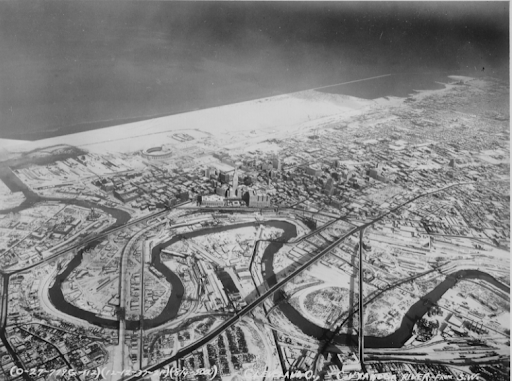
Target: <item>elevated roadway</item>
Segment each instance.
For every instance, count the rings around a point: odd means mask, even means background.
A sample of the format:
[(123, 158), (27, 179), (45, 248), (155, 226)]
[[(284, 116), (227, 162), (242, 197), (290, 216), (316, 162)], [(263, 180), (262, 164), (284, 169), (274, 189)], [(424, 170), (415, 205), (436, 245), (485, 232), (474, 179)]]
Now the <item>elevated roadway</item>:
[[(453, 184), (437, 189), (422, 193), (406, 201), (395, 206), (378, 217), (351, 230), (330, 244), (325, 248), (298, 267), (286, 277), (263, 293), (253, 301), (243, 308), (234, 316), (221, 324), (198, 341), (190, 345), (179, 350), (172, 356), (156, 364), (150, 366), (142, 370), (142, 374), (129, 377), (125, 380), (130, 381), (139, 380), (160, 369), (195, 351), (203, 346), (251, 312), (265, 300), (287, 284), (337, 246), (348, 237), (354, 234), (362, 231), (399, 209), (423, 197), (450, 189), (457, 186), (472, 184), (475, 182), (462, 182)], [(330, 339), (326, 342), (330, 343)]]

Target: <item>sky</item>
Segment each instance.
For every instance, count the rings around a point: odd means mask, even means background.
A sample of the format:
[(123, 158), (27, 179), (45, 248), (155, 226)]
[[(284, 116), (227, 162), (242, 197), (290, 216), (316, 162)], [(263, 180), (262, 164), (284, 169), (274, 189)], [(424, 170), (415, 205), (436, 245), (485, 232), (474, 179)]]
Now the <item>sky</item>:
[(115, 124), (125, 120), (182, 112), (338, 83), (382, 74), (412, 72), (425, 73), (463, 71), (509, 78), (509, 2), (219, 2), (65, 1), (29, 2), (7, 1), (0, 4), (0, 137), (31, 140)]

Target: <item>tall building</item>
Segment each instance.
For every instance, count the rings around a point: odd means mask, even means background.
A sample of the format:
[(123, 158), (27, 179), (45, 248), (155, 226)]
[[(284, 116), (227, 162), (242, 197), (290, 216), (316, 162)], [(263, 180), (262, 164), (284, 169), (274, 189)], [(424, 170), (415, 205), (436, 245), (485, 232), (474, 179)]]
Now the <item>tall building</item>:
[(270, 206), (270, 197), (268, 194), (260, 192), (257, 193), (253, 191), (249, 191), (248, 194), (248, 206), (251, 207), (257, 208), (268, 207)]
[(221, 171), (219, 176), (219, 180), (223, 183), (228, 184), (231, 182), (232, 175), (229, 173), (222, 171)]
[(281, 171), (281, 160), (279, 156), (277, 154), (273, 159), (273, 168), (277, 170), (277, 171)]
[(331, 176), (326, 182), (324, 187), (325, 193), (326, 194), (329, 196), (330, 196), (333, 194), (335, 183), (334, 184), (334, 180)]
[(209, 178), (212, 176), (216, 176), (217, 174), (217, 169), (214, 167), (207, 167), (205, 171), (205, 176)]
[(236, 168), (233, 175), (232, 183), (232, 187), (233, 189), (237, 189), (238, 185), (238, 176)]

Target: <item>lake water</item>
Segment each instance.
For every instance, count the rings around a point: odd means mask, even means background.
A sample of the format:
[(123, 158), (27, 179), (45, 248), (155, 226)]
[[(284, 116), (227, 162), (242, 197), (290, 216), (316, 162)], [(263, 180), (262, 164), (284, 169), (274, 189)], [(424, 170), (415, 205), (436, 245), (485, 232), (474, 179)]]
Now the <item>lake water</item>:
[(339, 85), (319, 90), (326, 93), (340, 94), (352, 96), (365, 99), (375, 99), (388, 96), (401, 97), (406, 97), (418, 90), (431, 90), (444, 88), (443, 83), (449, 83), (454, 81), (446, 75), (435, 73), (409, 73), (405, 74), (395, 74), (384, 77), (377, 78), (369, 80)]
[[(462, 69), (478, 74), (485, 66), (485, 73), (496, 77), (491, 65), (509, 75), (508, 3), (499, 6), (487, 3), (481, 5), (483, 11), (493, 10), (492, 22), (476, 25), (473, 21), (453, 23), (453, 17), (467, 17), (468, 5), (460, 3), (459, 8), (435, 6), (436, 17), (425, 17), (419, 6), (406, 5), (340, 2), (146, 2), (71, 2), (62, 7), (55, 3), (0, 2), (0, 138), (34, 140), (121, 124), (131, 121), (256, 99), (391, 73), (436, 72), (455, 74)], [(331, 90), (369, 99), (389, 95), (406, 96), (411, 89), (431, 88), (431, 81), (396, 76)]]

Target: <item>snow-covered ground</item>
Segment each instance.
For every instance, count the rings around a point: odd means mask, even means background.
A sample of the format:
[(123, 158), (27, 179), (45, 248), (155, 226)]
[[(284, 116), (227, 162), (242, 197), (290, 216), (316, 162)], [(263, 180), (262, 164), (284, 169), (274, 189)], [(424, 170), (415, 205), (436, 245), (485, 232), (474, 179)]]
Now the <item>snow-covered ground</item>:
[(142, 121), (68, 135), (45, 139), (33, 142), (15, 143), (9, 140), (0, 140), (0, 149), (7, 149), (12, 152), (20, 152), (60, 144), (68, 144), (99, 153), (112, 152), (130, 152), (146, 148), (156, 144), (171, 144), (175, 147), (190, 146), (191, 142), (180, 143), (171, 136), (173, 132), (201, 131), (216, 139), (223, 137), (233, 138), (233, 132), (248, 133), (255, 130), (259, 136), (263, 131), (267, 137), (269, 132), (293, 132), (308, 122), (335, 115), (347, 115), (370, 104), (369, 101), (343, 95), (329, 94), (310, 90), (212, 108)]

